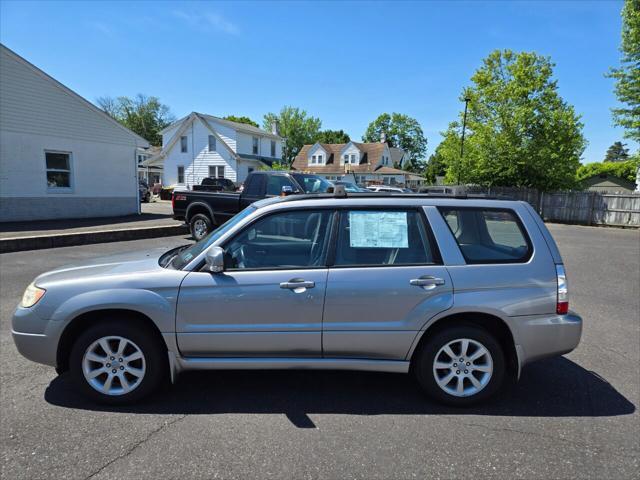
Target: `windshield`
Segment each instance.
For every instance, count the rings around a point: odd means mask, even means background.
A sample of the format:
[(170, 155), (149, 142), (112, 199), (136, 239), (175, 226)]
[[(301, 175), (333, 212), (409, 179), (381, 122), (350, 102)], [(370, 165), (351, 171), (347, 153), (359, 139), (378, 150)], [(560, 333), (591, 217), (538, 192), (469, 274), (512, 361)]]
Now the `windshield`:
[(248, 206), (221, 226), (210, 233), (198, 242), (185, 249), (180, 251), (173, 259), (170, 264), (175, 269), (180, 270), (207, 248), (237, 224), (256, 210), (256, 208), (252, 206)]
[(333, 186), (332, 184), (323, 178), (315, 175), (303, 174), (293, 174), (294, 179), (297, 181), (304, 190), (305, 193), (326, 193), (329, 188)]

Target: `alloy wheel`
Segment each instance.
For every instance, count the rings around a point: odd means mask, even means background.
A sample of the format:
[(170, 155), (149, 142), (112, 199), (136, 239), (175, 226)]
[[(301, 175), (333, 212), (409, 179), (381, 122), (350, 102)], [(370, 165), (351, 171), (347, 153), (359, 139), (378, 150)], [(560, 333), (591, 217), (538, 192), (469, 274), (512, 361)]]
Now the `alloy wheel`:
[(461, 338), (450, 341), (440, 349), (434, 358), (433, 369), (433, 374), (438, 386), (448, 394), (457, 397), (467, 397), (477, 394), (487, 386), (491, 379), (493, 371), (493, 360), (488, 349), (478, 341), (466, 338)]
[(86, 349), (82, 361), (82, 370), (87, 383), (95, 390), (105, 395), (114, 396), (124, 395), (131, 392), (139, 386), (144, 378), (146, 371), (146, 360), (143, 352), (135, 343), (128, 339), (120, 336), (106, 336), (95, 341)]

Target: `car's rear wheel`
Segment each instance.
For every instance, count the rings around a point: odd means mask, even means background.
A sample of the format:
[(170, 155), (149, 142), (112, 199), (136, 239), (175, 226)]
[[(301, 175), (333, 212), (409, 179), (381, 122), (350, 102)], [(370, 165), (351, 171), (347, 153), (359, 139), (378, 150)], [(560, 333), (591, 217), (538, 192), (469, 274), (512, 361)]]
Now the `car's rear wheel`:
[(194, 215), (190, 220), (190, 228), (192, 236), (196, 241), (199, 241), (212, 231), (212, 221), (204, 214), (199, 213)]
[(167, 373), (167, 364), (166, 353), (157, 340), (135, 324), (117, 320), (112, 322), (102, 322), (91, 327), (80, 335), (73, 345), (70, 356), (70, 371), (72, 379), (81, 392), (92, 399), (103, 403), (114, 404), (130, 403), (139, 400), (153, 391), (161, 384)]
[(417, 355), (414, 367), (417, 379), (423, 389), (432, 397), (442, 403), (455, 406), (466, 406), (486, 400), (497, 392), (503, 383), (505, 368), (505, 359), (503, 350), (498, 341), (488, 332), (481, 328), (470, 325), (458, 325), (440, 331), (426, 341)]

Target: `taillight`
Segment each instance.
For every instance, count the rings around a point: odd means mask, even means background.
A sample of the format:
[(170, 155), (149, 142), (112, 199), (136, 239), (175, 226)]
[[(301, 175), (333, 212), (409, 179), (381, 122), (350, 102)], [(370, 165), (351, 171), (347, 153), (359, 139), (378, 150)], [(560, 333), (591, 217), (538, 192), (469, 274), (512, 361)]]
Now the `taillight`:
[(563, 315), (568, 313), (569, 309), (568, 287), (566, 275), (564, 266), (561, 264), (556, 265), (557, 283), (557, 303), (556, 310), (557, 314)]
[(172, 210), (176, 209), (175, 208), (175, 193), (172, 192), (172, 197), (170, 198), (172, 198), (171, 202), (172, 204)]
[(175, 202), (178, 201), (186, 201), (187, 198), (186, 195), (182, 194), (176, 194), (176, 192), (173, 192), (172, 195), (172, 209), (176, 210), (175, 209)]

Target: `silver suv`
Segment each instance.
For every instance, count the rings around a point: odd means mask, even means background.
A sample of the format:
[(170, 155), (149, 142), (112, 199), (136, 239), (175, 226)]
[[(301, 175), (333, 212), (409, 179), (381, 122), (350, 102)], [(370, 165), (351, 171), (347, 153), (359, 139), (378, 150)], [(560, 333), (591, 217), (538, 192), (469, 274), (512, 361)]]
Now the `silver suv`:
[(287, 369), (291, 368), (340, 369), (412, 373), (425, 391), (438, 401), (462, 407), (496, 394), (506, 377), (518, 378), (522, 367), (533, 360), (569, 352), (580, 343), (582, 318), (569, 311), (566, 275), (557, 246), (537, 213), (525, 202), (474, 199), (434, 198), (422, 195), (364, 194), (340, 198), (322, 195), (266, 199), (253, 204), (199, 242), (170, 250), (122, 254), (44, 273), (29, 286), (13, 318), (13, 338), (21, 354), (32, 360), (56, 367), (58, 372), (69, 371), (77, 387), (95, 400), (116, 404), (140, 400), (167, 379), (175, 380), (180, 371), (199, 369)]

